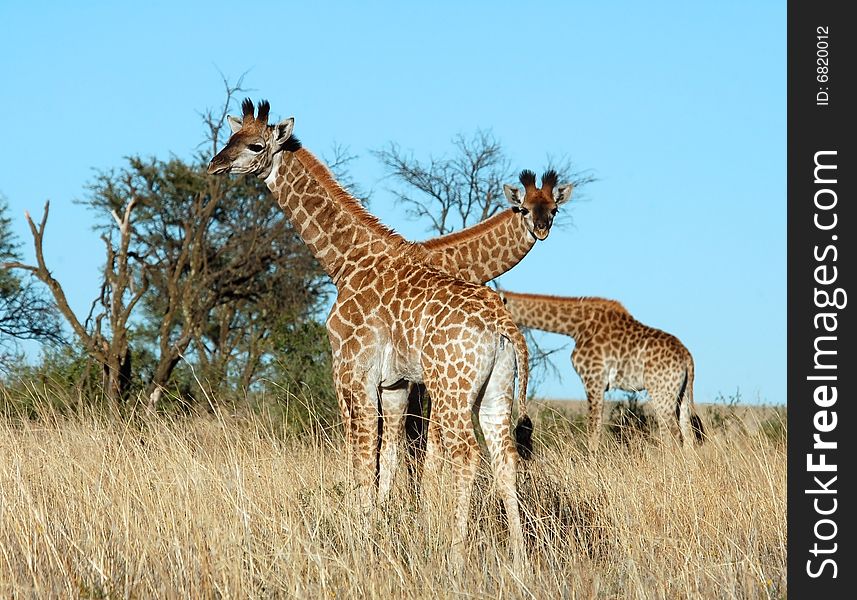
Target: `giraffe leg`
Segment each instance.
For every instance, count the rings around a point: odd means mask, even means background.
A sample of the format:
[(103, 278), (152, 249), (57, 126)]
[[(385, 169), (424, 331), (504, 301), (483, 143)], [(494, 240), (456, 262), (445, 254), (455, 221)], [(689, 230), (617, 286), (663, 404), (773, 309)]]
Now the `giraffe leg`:
[(589, 452), (593, 453), (597, 452), (601, 436), (603, 405), (603, 399), (605, 384), (602, 377), (596, 377), (585, 382), (585, 389), (587, 398), (588, 412), (588, 448)]
[(517, 470), (518, 454), (510, 433), (511, 416), (514, 387), (514, 355), (508, 352), (500, 356), (487, 384), (479, 410), (479, 421), (491, 460), (491, 465), (498, 491), (503, 501), (509, 528), (509, 545), (515, 569), (520, 573), (526, 569), (528, 565), (521, 521), (517, 489)]
[(375, 483), (377, 460), (378, 423), (377, 400), (377, 386), (373, 389), (366, 381), (356, 377), (353, 371), (340, 365), (334, 365), (335, 386), (339, 403), (343, 411), (346, 440), (360, 507), (364, 514), (368, 514), (374, 504), (376, 488)]
[(394, 481), (399, 461), (398, 451), (402, 441), (402, 432), (408, 403), (409, 387), (406, 383), (397, 387), (381, 390), (382, 427), (381, 444), (379, 463), (379, 502), (383, 504), (387, 501)]
[(683, 390), (679, 392), (678, 403), (678, 417), (679, 433), (682, 447), (686, 450), (692, 448), (692, 442), (694, 435), (691, 423), (691, 406)]
[(428, 496), (423, 490), (436, 489), (439, 476), (443, 466), (444, 456), (444, 452), (440, 426), (435, 415), (435, 411), (433, 409), (429, 416), (425, 454), (423, 462), (422, 473), (420, 481), (421, 496), (424, 508), (427, 508)]
[(684, 367), (685, 375), (683, 385), (680, 391), (679, 403), (679, 425), (682, 436), (683, 445), (686, 449), (692, 447), (694, 442), (699, 443), (703, 441), (704, 433), (701, 421), (698, 416), (694, 414), (693, 390), (694, 380), (694, 365), (692, 359), (689, 355), (684, 361), (686, 366)]
[(650, 387), (648, 391), (655, 414), (658, 425), (659, 437), (662, 444), (668, 444), (675, 440), (681, 443), (681, 435), (678, 418), (676, 401), (678, 389), (674, 386), (661, 383)]
[(457, 570), (463, 566), (472, 491), (478, 463), (479, 450), (471, 419), (472, 402), (454, 402), (446, 406), (451, 407), (437, 416), (439, 422), (443, 443), (451, 459), (455, 484), (456, 503), (452, 546), (450, 554), (450, 561)]
[(408, 402), (407, 412), (405, 420), (405, 431), (408, 451), (407, 458), (407, 465), (410, 482), (414, 490), (418, 490), (426, 451), (428, 422), (426, 418), (426, 413), (430, 408), (430, 400), (423, 384), (409, 383)]

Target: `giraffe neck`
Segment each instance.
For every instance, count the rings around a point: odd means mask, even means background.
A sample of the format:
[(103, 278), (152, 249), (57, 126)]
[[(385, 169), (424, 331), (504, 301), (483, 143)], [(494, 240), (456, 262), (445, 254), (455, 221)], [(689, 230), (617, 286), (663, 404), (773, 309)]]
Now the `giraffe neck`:
[(273, 167), (265, 182), (301, 238), (335, 283), (346, 273), (354, 269), (371, 267), (374, 261), (397, 256), (411, 246), (404, 238), (385, 226), (337, 183), (326, 166), (307, 150), (302, 148), (292, 152), (281, 152), (275, 155)]
[(599, 321), (604, 312), (609, 311), (616, 313), (629, 314), (622, 304), (614, 300), (592, 297), (564, 297), (541, 295), (523, 294), (503, 291), (501, 293), (508, 309), (516, 323), (523, 326), (550, 332), (567, 335), (576, 339), (585, 334), (588, 324)]
[(428, 262), (447, 273), (475, 283), (484, 283), (501, 275), (519, 263), (535, 244), (536, 240), (526, 227), (523, 217), (511, 209), (507, 209), (471, 227), (420, 243), (429, 253)]

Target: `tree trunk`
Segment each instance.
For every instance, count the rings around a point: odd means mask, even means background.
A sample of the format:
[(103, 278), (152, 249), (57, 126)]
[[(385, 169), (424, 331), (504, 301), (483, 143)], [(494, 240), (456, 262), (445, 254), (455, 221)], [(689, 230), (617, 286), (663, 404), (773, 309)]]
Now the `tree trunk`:
[(171, 356), (162, 354), (151, 380), (147, 390), (149, 409), (155, 410), (162, 394), (164, 387), (168, 382), (174, 369), (180, 360), (180, 356)]

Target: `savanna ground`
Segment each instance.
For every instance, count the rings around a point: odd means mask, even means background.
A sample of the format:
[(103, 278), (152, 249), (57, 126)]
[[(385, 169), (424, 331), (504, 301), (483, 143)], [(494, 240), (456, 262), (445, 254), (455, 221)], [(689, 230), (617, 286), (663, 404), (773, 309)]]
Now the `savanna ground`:
[(72, 414), (37, 406), (29, 415), (0, 417), (0, 597), (174, 598), (360, 598), (781, 598), (786, 596), (786, 455), (784, 410), (722, 404), (699, 407), (710, 433), (707, 442), (688, 457), (675, 448), (656, 444), (639, 433), (639, 407), (632, 402), (605, 411), (615, 425), (606, 429), (600, 453), (592, 458), (585, 453), (581, 408), (577, 403), (535, 402), (537, 456), (525, 466), (519, 480), (532, 572), (515, 573), (507, 554), (504, 516), (484, 464), (474, 494), (466, 566), (455, 572), (446, 560), (452, 520), (441, 511), (450, 504), (446, 493), (426, 489), (426, 507), (414, 499), (402, 469), (393, 502), (364, 520), (353, 502), (339, 429), (309, 428), (310, 433), (295, 434), (277, 411), (217, 409), (195, 415), (168, 416), (79, 410)]

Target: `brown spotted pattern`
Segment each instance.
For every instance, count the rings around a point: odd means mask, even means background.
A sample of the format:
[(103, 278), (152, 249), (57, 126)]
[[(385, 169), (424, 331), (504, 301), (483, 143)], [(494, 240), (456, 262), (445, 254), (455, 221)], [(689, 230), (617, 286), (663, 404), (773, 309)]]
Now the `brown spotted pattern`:
[[(497, 484), (509, 515), (510, 547), (515, 562), (521, 566), (526, 560), (515, 482), (517, 455), (510, 431), (515, 369), (518, 376), (518, 403), (524, 415), (528, 372), (526, 343), (497, 293), (489, 288), (458, 280), (425, 264), (426, 251), (383, 226), (336, 183), (323, 163), (290, 140), (293, 118), (272, 126), (253, 118), (253, 104), (245, 100), (243, 120), (229, 119), (234, 132), (225, 148), (211, 160), (210, 173), (254, 173), (263, 178), (301, 237), (332, 278), (338, 295), (326, 322), (333, 355), (334, 379), (361, 502), (365, 510), (389, 494), (396, 472), (408, 382), (422, 382), (435, 400), (435, 417), (442, 435), (442, 452), (454, 471), (456, 503), (452, 556), (454, 563), (462, 561), (469, 511), (469, 503), (479, 452), (471, 417), (476, 411), (487, 440)], [(378, 453), (378, 409), (383, 422), (380, 457)], [(267, 117), (267, 103), (261, 103), (259, 112)], [(376, 464), (381, 475), (376, 489)]]
[(570, 336), (576, 341), (571, 360), (585, 387), (588, 405), (589, 449), (595, 451), (600, 440), (604, 392), (610, 389), (633, 391), (647, 390), (661, 431), (673, 433), (683, 446), (688, 447), (695, 434), (699, 440), (702, 434), (701, 423), (693, 412), (693, 392), (694, 364), (691, 354), (676, 336), (638, 322), (618, 301), (588, 297), (561, 297), (500, 291), (515, 322), (523, 326)]

